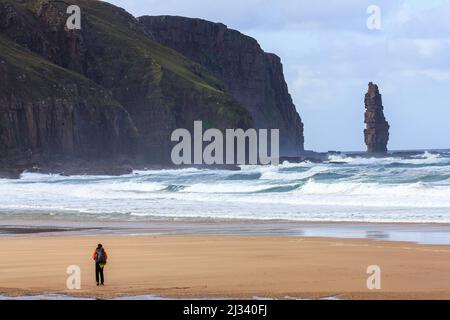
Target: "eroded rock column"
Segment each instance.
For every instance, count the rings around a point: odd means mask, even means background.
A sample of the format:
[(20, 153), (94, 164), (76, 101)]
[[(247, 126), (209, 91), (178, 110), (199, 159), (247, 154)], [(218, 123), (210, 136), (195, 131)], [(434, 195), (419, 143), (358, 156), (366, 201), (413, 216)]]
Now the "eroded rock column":
[(365, 96), (365, 119), (366, 129), (364, 130), (365, 142), (367, 146), (367, 152), (372, 153), (379, 153), (383, 154), (387, 152), (387, 146), (389, 138), (389, 124), (386, 120), (383, 111), (382, 98), (377, 85), (370, 82), (369, 84), (368, 91)]

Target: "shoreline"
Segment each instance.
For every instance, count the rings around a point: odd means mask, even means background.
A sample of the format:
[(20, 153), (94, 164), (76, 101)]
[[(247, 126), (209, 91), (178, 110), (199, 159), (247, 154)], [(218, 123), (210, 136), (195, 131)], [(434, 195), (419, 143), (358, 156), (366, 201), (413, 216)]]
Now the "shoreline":
[[(338, 299), (450, 299), (450, 245), (421, 245), (407, 242), (378, 241), (362, 239), (344, 239), (312, 237), (238, 236), (136, 236), (132, 237), (95, 235), (80, 236), (0, 238), (0, 295), (13, 296), (47, 295), (54, 294), (77, 298), (111, 299), (147, 295), (163, 299), (210, 298), (225, 299), (265, 297), (276, 299), (317, 299), (331, 297)], [(110, 257), (106, 269), (106, 287), (95, 287), (93, 264), (90, 255), (98, 240), (104, 244)], [(66, 285), (68, 265), (78, 265), (81, 269), (81, 290), (67, 290)], [(369, 290), (366, 286), (368, 275), (366, 270), (369, 265), (379, 265), (381, 269), (381, 290)]]
[(181, 220), (164, 221), (160, 220), (126, 221), (96, 221), (45, 219), (38, 220), (18, 219), (0, 219), (0, 239), (6, 238), (29, 237), (96, 236), (137, 236), (141, 235), (156, 236), (200, 236), (204, 235), (213, 236), (227, 235), (232, 236), (264, 236), (309, 237), (380, 240), (399, 242), (411, 242), (421, 244), (450, 245), (450, 224), (412, 223), (375, 223), (353, 222), (322, 222), (312, 221), (308, 222), (286, 221), (242, 221), (238, 220), (218, 221), (199, 221)]

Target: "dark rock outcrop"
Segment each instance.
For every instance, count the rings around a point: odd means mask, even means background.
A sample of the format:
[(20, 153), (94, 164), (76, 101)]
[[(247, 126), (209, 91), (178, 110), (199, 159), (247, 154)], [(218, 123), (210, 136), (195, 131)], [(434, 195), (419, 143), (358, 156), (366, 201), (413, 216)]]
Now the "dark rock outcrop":
[(112, 174), (129, 173), (131, 167), (170, 165), (170, 135), (175, 128), (191, 129), (195, 120), (203, 120), (203, 128), (280, 128), (280, 155), (296, 157), (303, 151), (303, 125), (289, 94), (279, 58), (262, 50), (256, 41), (222, 25), (194, 19), (161, 17), (136, 19), (124, 10), (102, 1), (82, 0), (71, 0), (70, 4), (80, 5), (82, 16), (82, 30), (70, 30), (66, 28), (67, 4), (63, 1), (20, 0), (0, 0), (0, 170), (0, 176), (18, 177), (23, 170), (33, 168), (40, 172), (50, 172), (54, 169), (65, 174), (99, 173)]
[(162, 46), (148, 37), (136, 19), (124, 10), (102, 1), (74, 0), (69, 3), (80, 6), (82, 14), (82, 30), (66, 30), (67, 5), (64, 1), (17, 0), (0, 0), (0, 108), (1, 112), (0, 125), (0, 163), (31, 162), (50, 162), (63, 156), (90, 159), (105, 158), (113, 160), (123, 154), (134, 157), (136, 162), (164, 164), (170, 162), (170, 135), (175, 128), (192, 128), (194, 120), (203, 120), (205, 128), (248, 128), (253, 126), (253, 121), (249, 113), (226, 90), (225, 85), (214, 77), (204, 68), (171, 49)]
[(365, 142), (367, 146), (367, 152), (372, 153), (378, 153), (383, 154), (387, 152), (387, 146), (389, 138), (389, 129), (390, 127), (384, 116), (382, 101), (382, 97), (380, 93), (377, 85), (370, 82), (367, 94), (365, 96), (365, 117), (366, 129), (364, 130)]
[(12, 166), (26, 168), (42, 161), (50, 161), (56, 157), (102, 159), (113, 161), (123, 155), (132, 155), (136, 136), (136, 130), (127, 111), (114, 101), (107, 91), (85, 78), (52, 64), (0, 35), (0, 167)]
[(156, 41), (177, 51), (204, 67), (225, 84), (226, 88), (237, 101), (248, 110), (254, 120), (255, 128), (280, 128), (280, 155), (285, 156), (297, 156), (304, 150), (303, 123), (294, 106), (284, 78), (282, 65), (279, 57), (263, 51), (255, 39), (246, 36), (237, 31), (229, 29), (223, 24), (210, 22), (205, 20), (171, 16), (146, 16), (138, 18), (148, 35)]

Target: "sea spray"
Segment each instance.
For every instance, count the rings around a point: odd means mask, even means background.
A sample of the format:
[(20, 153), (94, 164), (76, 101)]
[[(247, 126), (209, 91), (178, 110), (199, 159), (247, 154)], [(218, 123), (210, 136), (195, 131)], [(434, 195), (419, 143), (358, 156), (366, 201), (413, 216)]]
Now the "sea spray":
[(193, 168), (156, 170), (140, 170), (124, 176), (67, 176), (24, 173), (19, 181), (0, 179), (0, 218), (47, 217), (62, 219), (113, 219), (117, 220), (154, 219), (175, 219), (216, 220), (231, 219), (309, 221), (323, 221), (441, 223), (450, 223), (450, 154), (443, 152), (422, 152), (408, 157), (390, 156), (383, 158), (365, 158), (342, 155), (330, 157), (325, 163), (284, 163), (278, 166), (243, 165), (240, 171), (214, 170)]

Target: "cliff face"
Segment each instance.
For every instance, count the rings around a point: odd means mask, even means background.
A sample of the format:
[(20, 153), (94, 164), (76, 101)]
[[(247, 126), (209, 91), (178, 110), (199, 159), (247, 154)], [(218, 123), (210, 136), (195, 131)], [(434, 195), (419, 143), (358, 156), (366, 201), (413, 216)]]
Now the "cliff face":
[(258, 44), (256, 40), (228, 28), (224, 24), (208, 22), (204, 20), (169, 16), (145, 16), (138, 19), (149, 36), (163, 45), (174, 49), (204, 67), (224, 83), (231, 95), (244, 106), (252, 116), (256, 128), (280, 128), (280, 154), (284, 156), (296, 156), (304, 150), (303, 125), (290, 96), (283, 74), (283, 70), (280, 58), (273, 54), (265, 53)]
[(195, 120), (203, 120), (203, 128), (280, 128), (280, 155), (296, 157), (303, 149), (303, 125), (290, 96), (284, 78), (280, 60), (276, 55), (264, 53), (256, 41), (222, 25), (194, 19), (162, 17), (136, 19), (125, 11), (103, 1), (73, 0), (69, 3), (81, 7), (82, 30), (67, 30), (66, 25), (68, 4), (62, 1), (22, 0), (0, 0), (0, 168), (19, 163), (26, 165), (50, 163), (56, 159), (79, 157), (88, 163), (92, 160), (119, 161), (124, 160), (147, 164), (170, 164), (171, 134), (177, 128), (191, 129)]
[[(32, 54), (36, 67), (18, 92), (15, 84), (22, 78), (10, 72), (0, 74), (10, 85), (1, 84), (0, 107), (6, 115), (3, 121), (1, 137), (4, 149), (10, 154), (15, 150), (21, 150), (21, 155), (26, 156), (23, 150), (34, 149), (45, 150), (51, 156), (54, 149), (68, 154), (72, 152), (83, 153), (86, 149), (95, 150), (99, 154), (122, 150), (120, 146), (134, 146), (139, 159), (147, 163), (168, 163), (171, 149), (170, 135), (175, 128), (192, 128), (194, 120), (203, 120), (204, 127), (229, 128), (247, 128), (253, 126), (253, 120), (247, 111), (226, 91), (225, 86), (205, 69), (176, 52), (150, 39), (135, 18), (123, 10), (102, 1), (74, 0), (69, 3), (80, 6), (82, 17), (82, 30), (70, 30), (65, 29), (67, 4), (61, 1), (50, 2), (37, 0), (0, 0), (0, 35), (16, 44), (23, 54), (15, 64), (19, 68)], [(62, 95), (53, 90), (54, 83), (62, 83)], [(6, 71), (14, 67), (10, 59), (5, 59)], [(42, 90), (35, 90), (38, 83)], [(26, 64), (19, 73), (27, 69)], [(132, 138), (130, 132), (136, 133)]]
[(43, 160), (59, 157), (74, 157), (104, 159), (118, 159), (120, 156), (133, 153), (136, 130), (127, 112), (103, 89), (87, 79), (56, 66), (10, 41), (0, 35), (0, 165), (20, 164), (28, 166)]
[(371, 153), (387, 153), (387, 145), (389, 138), (389, 129), (390, 127), (384, 116), (382, 101), (382, 97), (379, 91), (378, 86), (370, 82), (367, 94), (365, 96), (365, 117), (366, 129), (364, 130), (365, 142), (367, 146), (367, 151)]

